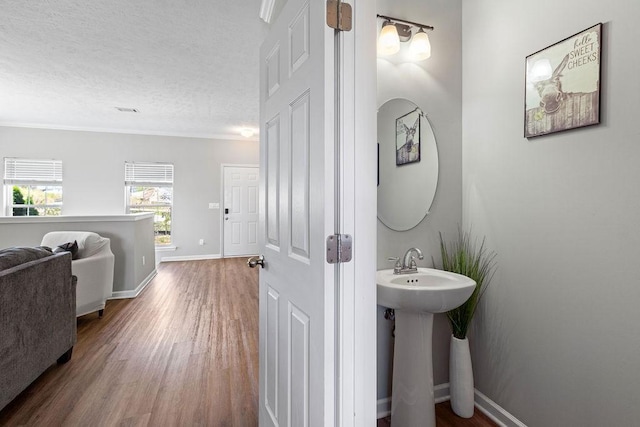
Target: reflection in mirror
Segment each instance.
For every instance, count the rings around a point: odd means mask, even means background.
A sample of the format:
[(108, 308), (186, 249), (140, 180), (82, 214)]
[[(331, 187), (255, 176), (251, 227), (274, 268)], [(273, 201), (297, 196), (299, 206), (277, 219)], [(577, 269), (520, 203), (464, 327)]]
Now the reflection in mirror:
[(417, 226), (428, 214), (436, 192), (438, 176), (438, 155), (435, 137), (428, 119), (421, 109), (409, 100), (397, 98), (386, 102), (379, 108), (377, 118), (378, 142), (378, 219), (392, 230), (405, 231)]

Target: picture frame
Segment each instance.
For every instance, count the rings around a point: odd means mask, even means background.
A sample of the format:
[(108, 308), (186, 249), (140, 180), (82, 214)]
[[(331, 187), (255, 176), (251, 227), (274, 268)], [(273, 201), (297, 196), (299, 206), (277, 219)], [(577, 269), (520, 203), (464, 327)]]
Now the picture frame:
[(525, 64), (525, 88), (524, 137), (529, 138), (577, 128), (600, 124), (600, 95), (602, 32), (602, 23), (598, 23), (565, 39), (526, 57)]
[(416, 162), (420, 162), (420, 112), (417, 108), (412, 111), (396, 119), (396, 165), (399, 166)]

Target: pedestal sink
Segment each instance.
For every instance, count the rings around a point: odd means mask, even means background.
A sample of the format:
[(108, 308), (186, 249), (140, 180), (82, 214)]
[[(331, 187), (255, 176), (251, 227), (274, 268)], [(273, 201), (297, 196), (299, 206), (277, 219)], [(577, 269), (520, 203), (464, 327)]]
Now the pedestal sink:
[(393, 367), (391, 426), (406, 427), (420, 426), (435, 427), (435, 410), (433, 386), (432, 339), (433, 314), (445, 312), (461, 305), (471, 296), (476, 283), (466, 276), (429, 268), (418, 268), (418, 272), (407, 274), (393, 274), (393, 269), (377, 271), (377, 301), (379, 305), (395, 309), (395, 346)]

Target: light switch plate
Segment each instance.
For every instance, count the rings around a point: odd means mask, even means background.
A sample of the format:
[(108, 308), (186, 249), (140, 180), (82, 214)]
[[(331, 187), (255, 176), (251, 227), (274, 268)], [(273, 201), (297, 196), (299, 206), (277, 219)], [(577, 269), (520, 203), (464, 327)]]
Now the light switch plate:
[(209, 203), (209, 209), (219, 209), (219, 203)]

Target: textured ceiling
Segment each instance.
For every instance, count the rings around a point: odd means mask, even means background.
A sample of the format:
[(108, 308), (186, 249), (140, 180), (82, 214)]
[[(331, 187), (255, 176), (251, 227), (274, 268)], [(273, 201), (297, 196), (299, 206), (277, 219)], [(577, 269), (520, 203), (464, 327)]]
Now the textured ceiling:
[[(237, 136), (240, 126), (258, 127), (258, 48), (266, 33), (266, 25), (258, 19), (260, 0), (113, 0), (100, 2), (81, 0), (0, 0), (0, 125), (13, 125), (204, 137)], [(114, 107), (137, 108), (141, 113), (121, 113)]]

